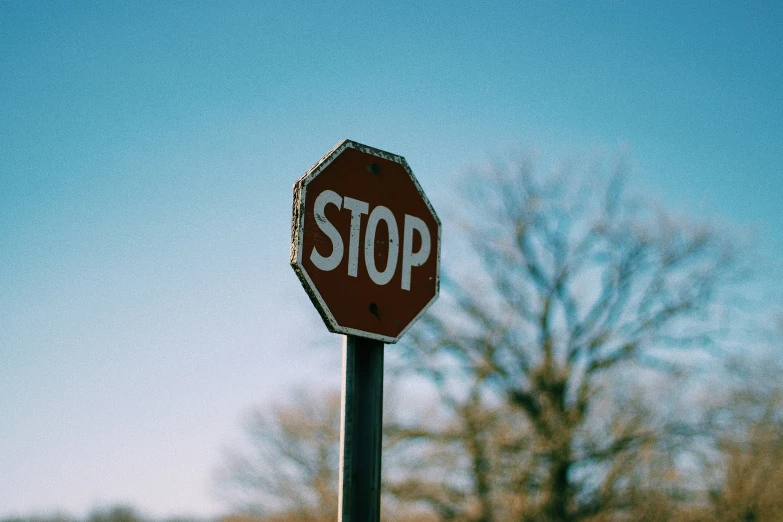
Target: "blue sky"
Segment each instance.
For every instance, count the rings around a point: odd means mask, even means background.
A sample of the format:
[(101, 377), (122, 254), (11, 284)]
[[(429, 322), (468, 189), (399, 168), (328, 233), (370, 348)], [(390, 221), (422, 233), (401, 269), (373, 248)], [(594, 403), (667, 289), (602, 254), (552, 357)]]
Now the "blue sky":
[(63, 509), (78, 515), (97, 505), (127, 501), (154, 515), (215, 513), (223, 507), (210, 491), (211, 473), (219, 463), (221, 448), (241, 436), (240, 421), (250, 406), (279, 399), (301, 384), (331, 385), (339, 382), (339, 337), (328, 334), (288, 265), (291, 183), (341, 139), (349, 138), (405, 156), (437, 209), (452, 202), (454, 184), (472, 166), (503, 155), (509, 148), (534, 149), (555, 158), (579, 152), (627, 150), (635, 166), (631, 185), (674, 208), (754, 230), (762, 257), (774, 261), (783, 244), (783, 4), (776, 2), (586, 2), (396, 3), (132, 2), (128, 3), (3, 1), (0, 10), (0, 516)]

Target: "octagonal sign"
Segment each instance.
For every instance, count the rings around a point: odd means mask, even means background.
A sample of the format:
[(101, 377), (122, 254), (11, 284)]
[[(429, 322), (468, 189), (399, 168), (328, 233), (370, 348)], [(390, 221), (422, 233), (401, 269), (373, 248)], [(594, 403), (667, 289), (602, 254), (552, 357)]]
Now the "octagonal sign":
[(437, 297), (439, 290), (440, 244), (440, 221), (404, 158), (400, 156), (344, 139), (294, 183), (291, 264), (311, 299), (330, 331), (395, 343)]

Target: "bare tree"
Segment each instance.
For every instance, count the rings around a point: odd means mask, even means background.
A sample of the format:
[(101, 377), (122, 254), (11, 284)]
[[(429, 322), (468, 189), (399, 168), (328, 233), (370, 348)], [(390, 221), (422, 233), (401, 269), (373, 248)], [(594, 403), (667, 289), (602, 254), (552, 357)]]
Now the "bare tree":
[(783, 371), (779, 349), (783, 344), (783, 327), (776, 351), (754, 357), (746, 355), (742, 361), (732, 361), (731, 373), (737, 380), (727, 400), (712, 412), (716, 416), (719, 457), (715, 463), (715, 479), (711, 497), (714, 517), (718, 520), (776, 520), (783, 516), (783, 413), (783, 383), (780, 376)]
[(440, 307), (422, 320), (407, 339), (407, 361), (432, 383), (452, 424), (425, 427), (409, 424), (392, 427), (397, 438), (417, 441), (424, 455), (453, 448), (449, 458), (461, 473), (438, 476), (434, 481), (411, 477), (390, 487), (402, 498), (429, 503), (443, 520), (495, 521), (515, 519), (557, 521), (586, 520), (610, 509), (621, 513), (631, 500), (642, 450), (658, 448), (658, 456), (678, 451), (675, 440), (692, 437), (696, 428), (623, 410), (623, 401), (612, 400), (608, 386), (613, 377), (623, 374), (642, 378), (650, 372), (672, 375), (683, 365), (685, 351), (704, 353), (714, 349), (715, 318), (722, 310), (718, 292), (738, 274), (734, 249), (715, 228), (703, 223), (695, 223), (643, 205), (628, 196), (620, 174), (574, 181), (569, 170), (543, 174), (524, 164), (501, 166), (474, 180), (463, 205), (462, 224), (467, 243), (461, 261), (452, 257), (451, 272), (444, 280)]
[[(224, 520), (244, 522), (311, 522), (334, 521), (337, 516), (340, 437), (340, 390), (301, 389), (287, 400), (268, 408), (254, 410), (245, 423), (245, 442), (224, 452), (222, 465), (216, 475), (216, 481), (220, 493), (232, 507), (233, 513)], [(433, 518), (428, 516), (409, 502), (401, 502), (385, 493), (383, 498), (382, 513), (384, 519), (412, 522), (433, 522)], [(406, 475), (414, 465), (401, 459), (402, 455), (387, 444), (383, 463), (385, 475), (394, 476)], [(393, 385), (386, 382), (384, 413), (385, 419), (394, 419), (396, 406)]]
[(225, 452), (222, 467), (216, 475), (220, 491), (237, 510), (258, 515), (282, 517), (289, 521), (309, 522), (332, 521), (337, 515), (340, 403), (339, 391), (319, 395), (313, 392), (300, 391), (287, 401), (265, 410), (254, 410), (245, 426), (246, 438), (245, 445)]
[[(524, 163), (514, 166), (504, 165), (474, 179), (462, 206), (460, 256), (452, 255), (440, 302), (394, 350), (397, 369), (404, 378), (415, 371), (430, 386), (413, 401), (404, 401), (406, 416), (392, 408), (385, 411), (384, 508), (385, 517), (460, 522), (690, 519), (704, 515), (691, 500), (707, 488), (692, 485), (698, 472), (686, 468), (710, 442), (711, 420), (679, 408), (682, 372), (717, 351), (718, 326), (731, 306), (720, 294), (740, 273), (735, 247), (713, 226), (680, 218), (631, 198), (623, 185), (622, 164), (610, 176), (571, 176), (571, 170), (543, 174)], [(248, 448), (227, 453), (220, 481), (239, 506), (288, 520), (317, 521), (335, 518), (339, 445), (339, 394), (318, 397), (308, 393), (269, 411), (254, 414), (247, 426)], [(720, 486), (722, 498), (730, 491)]]

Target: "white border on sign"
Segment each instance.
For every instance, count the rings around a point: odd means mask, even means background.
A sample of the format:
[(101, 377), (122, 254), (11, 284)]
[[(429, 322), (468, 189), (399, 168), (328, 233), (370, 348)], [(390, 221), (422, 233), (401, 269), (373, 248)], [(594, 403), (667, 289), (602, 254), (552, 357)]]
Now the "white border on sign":
[[(441, 223), (438, 216), (403, 156), (393, 154), (346, 139), (341, 141), (302, 176), (295, 182), (294, 187), (300, 185), (297, 231), (297, 239), (294, 245), (296, 250), (295, 263), (295, 268), (298, 274), (305, 278), (309, 295), (317, 300), (319, 311), (333, 332), (348, 335), (353, 335), (372, 339), (392, 344), (397, 342), (439, 297), (440, 284)], [(305, 269), (302, 261), (304, 232), (305, 206), (307, 185), (317, 176), (338, 156), (348, 147), (378, 157), (389, 160), (402, 165), (437, 223), (437, 251), (435, 283), (436, 287), (434, 295), (396, 337), (391, 337), (339, 325), (317, 289), (313, 281)]]

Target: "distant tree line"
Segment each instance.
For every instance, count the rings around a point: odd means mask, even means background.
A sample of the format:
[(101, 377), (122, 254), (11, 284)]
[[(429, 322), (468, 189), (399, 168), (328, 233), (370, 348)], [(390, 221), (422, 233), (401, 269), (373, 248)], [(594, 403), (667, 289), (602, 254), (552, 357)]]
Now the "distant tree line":
[(156, 520), (143, 515), (137, 509), (130, 505), (119, 504), (95, 509), (88, 514), (85, 518), (77, 518), (65, 513), (56, 513), (45, 515), (34, 515), (18, 517), (9, 517), (0, 519), (0, 522), (218, 522), (192, 518), (170, 518), (163, 520)]

